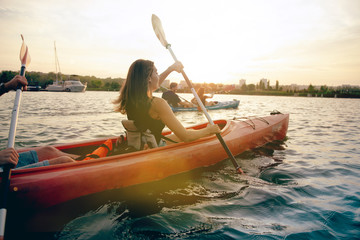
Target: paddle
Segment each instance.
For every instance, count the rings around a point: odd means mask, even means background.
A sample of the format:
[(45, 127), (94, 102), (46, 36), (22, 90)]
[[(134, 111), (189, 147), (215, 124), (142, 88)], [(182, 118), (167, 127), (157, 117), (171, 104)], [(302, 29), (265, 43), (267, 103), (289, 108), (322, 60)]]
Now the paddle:
[[(171, 48), (171, 45), (167, 42), (162, 26), (160, 19), (154, 14), (152, 16), (152, 23), (154, 31), (157, 37), (160, 41), (162, 45), (168, 49), (173, 58), (176, 62), (178, 61)], [(211, 125), (215, 125), (211, 118), (207, 112), (205, 107), (196, 92), (192, 85), (192, 84), (186, 74), (185, 73), (183, 69), (181, 72), (183, 76), (189, 87), (190, 87), (193, 94), (201, 108), (206, 117)], [(222, 137), (218, 132), (216, 135), (232, 162), (237, 172), (243, 174), (243, 172), (241, 168), (240, 168), (230, 150), (226, 144)]]
[[(7, 209), (6, 210), (7, 204), (7, 196), (10, 184), (11, 170), (10, 165), (3, 165), (3, 172), (1, 185), (1, 189), (0, 196), (1, 194), (0, 205), (0, 240), (3, 240), (4, 236), (5, 229), (5, 225)], [(12, 111), (12, 115), (9, 134), (7, 148), (13, 148), (15, 141), (16, 129), (20, 104), (22, 89), (20, 84), (17, 88), (16, 93), (13, 110)], [(29, 65), (31, 60), (28, 52), (28, 48), (25, 43), (22, 34), (21, 36), (22, 40), (22, 44), (20, 52), (20, 56), (21, 66), (20, 75), (23, 76), (25, 75), (26, 66)]]

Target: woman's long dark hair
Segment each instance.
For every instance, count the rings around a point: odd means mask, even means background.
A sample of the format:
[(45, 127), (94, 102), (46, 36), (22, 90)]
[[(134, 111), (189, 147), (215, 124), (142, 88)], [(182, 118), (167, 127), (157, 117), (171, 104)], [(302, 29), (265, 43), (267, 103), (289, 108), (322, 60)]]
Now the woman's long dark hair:
[(205, 105), (206, 101), (206, 98), (208, 97), (204, 96), (205, 90), (203, 87), (200, 87), (197, 92), (197, 94), (204, 105)]
[(120, 113), (125, 114), (131, 109), (143, 112), (148, 112), (150, 105), (151, 100), (148, 94), (149, 91), (148, 86), (149, 77), (150, 78), (154, 68), (154, 63), (148, 60), (138, 59), (130, 66), (127, 77), (125, 82), (120, 90), (120, 94), (118, 98), (113, 102), (116, 106), (115, 107), (115, 111), (122, 112)]

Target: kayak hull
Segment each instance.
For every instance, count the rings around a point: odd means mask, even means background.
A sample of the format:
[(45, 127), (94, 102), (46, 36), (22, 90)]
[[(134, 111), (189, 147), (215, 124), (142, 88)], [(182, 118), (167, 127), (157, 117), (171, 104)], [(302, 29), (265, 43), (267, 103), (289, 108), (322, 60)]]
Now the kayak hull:
[[(163, 147), (119, 155), (90, 160), (29, 169), (13, 170), (11, 178), (10, 193), (12, 198), (34, 208), (45, 208), (87, 195), (113, 189), (117, 189), (129, 186), (160, 180), (170, 176), (201, 167), (209, 166), (228, 158), (227, 154), (215, 136), (210, 136), (191, 142), (174, 144)], [(248, 120), (218, 120), (214, 122), (222, 127), (222, 136), (233, 155), (237, 155), (247, 150), (258, 147), (275, 140), (281, 140), (285, 138), (288, 126), (289, 114), (279, 114), (260, 118), (256, 118)], [(65, 152), (80, 154), (86, 148), (89, 152), (107, 139), (97, 139), (97, 140), (78, 143), (59, 145), (53, 146)], [(191, 127), (197, 129), (205, 127), (207, 123)], [(20, 150), (26, 151), (32, 148)], [(111, 140), (116, 141), (116, 137)]]
[[(231, 108), (234, 109), (238, 108), (240, 101), (238, 100), (232, 100), (234, 101), (230, 101), (218, 102), (216, 105), (212, 106), (205, 106), (206, 109), (209, 110), (229, 109)], [(171, 107), (174, 113), (175, 112), (193, 111), (198, 111), (198, 108), (196, 107), (191, 108), (179, 107), (173, 108), (175, 107)]]

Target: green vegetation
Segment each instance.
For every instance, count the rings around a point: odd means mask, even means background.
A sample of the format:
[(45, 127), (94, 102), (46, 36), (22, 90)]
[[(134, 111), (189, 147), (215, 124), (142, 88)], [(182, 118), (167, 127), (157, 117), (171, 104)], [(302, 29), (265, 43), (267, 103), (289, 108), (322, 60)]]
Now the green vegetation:
[[(331, 87), (325, 86), (315, 87), (311, 84), (306, 88), (299, 90), (298, 91), (296, 86), (280, 86), (277, 80), (274, 87), (269, 85), (269, 80), (266, 88), (262, 81), (257, 84), (245, 84), (238, 88), (233, 85), (214, 84), (214, 83), (209, 84), (205, 83), (201, 84), (193, 84), (195, 89), (197, 89), (200, 87), (204, 87), (208, 93), (230, 94), (251, 95), (279, 96), (296, 96), (305, 97), (309, 96), (314, 97), (327, 97), (334, 98), (332, 97), (343, 98), (360, 98), (360, 86), (349, 86)], [(189, 88), (185, 87), (181, 92), (190, 92)]]
[(360, 98), (360, 87), (349, 86), (335, 87), (320, 86), (320, 88), (316, 88), (310, 84), (307, 89), (297, 90), (292, 90), (291, 88), (287, 88), (286, 90), (281, 87), (277, 89), (269, 88), (267, 89), (251, 88), (251, 90), (247, 89), (242, 89), (244, 88), (231, 90), (229, 93), (233, 94), (252, 95), (260, 95), (283, 96), (293, 96), (308, 97), (306, 96), (315, 97), (323, 97), (354, 98)]
[[(266, 82), (268, 87), (266, 87), (264, 81), (261, 81), (257, 84), (245, 84), (240, 87), (236, 87), (235, 85), (229, 85), (210, 83), (193, 83), (194, 88), (197, 89), (201, 87), (205, 88), (207, 93), (230, 94), (253, 95), (280, 96), (301, 96), (324, 97), (353, 98), (360, 98), (360, 86), (355, 86), (329, 87), (325, 85), (318, 87), (316, 87), (311, 84), (306, 88), (306, 87), (298, 91), (297, 86), (280, 86), (277, 80), (275, 86), (270, 86), (270, 81)], [(122, 78), (98, 78), (94, 76), (86, 76), (72, 75), (70, 76), (62, 74), (62, 79), (65, 80), (67, 79), (78, 80), (83, 83), (87, 83), (87, 90), (94, 91), (118, 91), (125, 80)], [(30, 86), (40, 86), (44, 89), (50, 84), (56, 81), (56, 74), (53, 72), (48, 73), (34, 72), (27, 72), (26, 77)], [(0, 74), (0, 82), (6, 82), (12, 79), (19, 72), (9, 71), (2, 71)], [(180, 93), (191, 93), (190, 89), (186, 86), (184, 86), (177, 91)]]
[[(119, 91), (120, 87), (124, 80), (125, 79), (119, 78), (98, 78), (94, 76), (86, 76), (72, 75), (70, 76), (62, 74), (62, 79), (65, 80), (71, 79), (72, 80), (78, 80), (85, 84), (87, 82), (87, 90), (106, 91)], [(26, 77), (30, 86), (41, 86), (44, 90), (47, 85), (51, 84), (56, 81), (56, 74), (53, 72), (48, 73), (34, 72), (27, 72)], [(19, 72), (9, 71), (2, 71), (0, 74), (0, 82), (6, 82), (12, 79)], [(60, 79), (60, 76), (57, 77)]]

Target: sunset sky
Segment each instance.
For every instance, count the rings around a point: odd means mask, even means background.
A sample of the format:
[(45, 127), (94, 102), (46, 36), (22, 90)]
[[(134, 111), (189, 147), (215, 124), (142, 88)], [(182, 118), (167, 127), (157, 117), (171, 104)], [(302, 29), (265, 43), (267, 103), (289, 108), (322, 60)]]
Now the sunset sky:
[[(262, 78), (267, 78), (273, 86), (277, 79), (281, 84), (318, 85), (338, 86), (343, 84), (360, 85), (360, 0), (354, 0), (216, 0), (183, 0), (179, 1), (167, 0), (104, 0), (100, 1), (68, 0), (57, 1), (49, 0), (0, 0), (0, 70), (9, 70), (18, 71), (20, 67), (19, 54), (21, 43), (20, 33), (24, 35), (32, 60), (27, 71), (55, 72), (54, 41), (55, 42), (62, 74), (90, 75), (100, 77), (125, 77), (132, 62), (140, 58), (153, 60), (160, 72), (166, 69), (174, 61), (168, 51), (160, 43), (153, 32), (150, 15), (155, 14), (161, 19), (167, 39), (177, 57), (185, 67), (185, 71), (193, 82), (238, 83), (240, 79), (246, 79), (247, 84), (256, 83)], [(168, 78), (177, 81), (182, 79), (181, 75), (173, 73)]]

